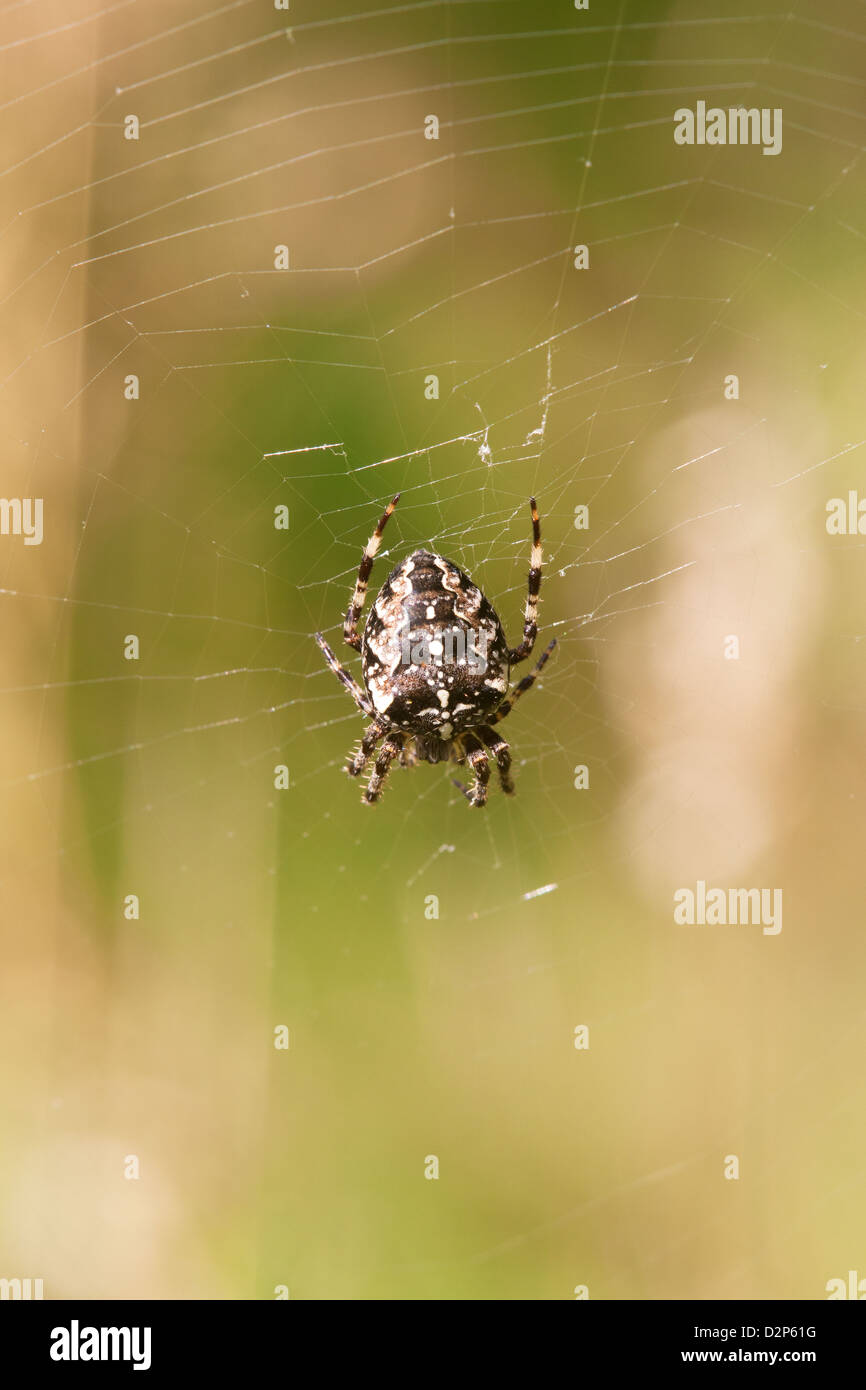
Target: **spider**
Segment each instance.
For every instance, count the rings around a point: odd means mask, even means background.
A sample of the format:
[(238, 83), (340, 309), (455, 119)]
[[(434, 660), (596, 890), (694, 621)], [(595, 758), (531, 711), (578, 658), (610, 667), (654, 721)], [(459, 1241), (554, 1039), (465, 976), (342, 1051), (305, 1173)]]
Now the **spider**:
[(319, 632), (315, 639), (332, 671), (347, 688), (359, 710), (372, 720), (346, 764), (348, 775), (359, 776), (381, 742), (362, 801), (369, 806), (377, 802), (394, 758), (404, 766), (450, 760), (470, 767), (475, 779), (471, 790), (454, 780), (472, 808), (486, 805), (490, 770), (488, 752), (495, 757), (503, 793), (514, 794), (509, 745), (493, 728), (509, 714), (517, 700), (534, 684), (557, 642), (552, 639), (532, 670), (508, 694), (510, 667), (530, 657), (536, 638), (542, 556), (539, 517), (534, 497), (530, 501), (533, 535), (522, 641), (509, 648), (497, 613), (479, 587), (454, 563), (431, 551), (416, 550), (394, 568), (381, 587), (361, 637), (357, 629), (373, 565), (386, 525), (400, 498), (398, 493), (386, 508), (364, 551), (343, 629), (346, 644), (361, 655), (365, 690), (341, 663)]

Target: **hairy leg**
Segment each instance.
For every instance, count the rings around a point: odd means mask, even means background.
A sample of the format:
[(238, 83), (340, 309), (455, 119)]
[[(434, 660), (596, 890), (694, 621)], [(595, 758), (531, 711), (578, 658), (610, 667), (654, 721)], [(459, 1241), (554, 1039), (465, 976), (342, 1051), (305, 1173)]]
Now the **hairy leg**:
[(524, 620), (523, 638), (518, 647), (508, 650), (509, 662), (513, 665), (527, 658), (532, 652), (537, 634), (538, 599), (541, 581), (542, 553), (539, 517), (535, 499), (531, 497), (530, 501), (533, 529), (533, 537)]
[(480, 728), (478, 732), (485, 745), (493, 754), (496, 760), (500, 782), (503, 792), (508, 795), (513, 795), (515, 791), (514, 782), (511, 773), (511, 756), (508, 742), (486, 724)]
[(370, 717), (375, 718), (375, 712), (371, 702), (354, 677), (340, 662), (321, 634), (317, 632), (315, 639), (323, 653), (330, 668), (348, 690), (359, 709)]
[(377, 757), (370, 779), (361, 799), (365, 804), (372, 805), (379, 799), (393, 759), (399, 756), (403, 741), (401, 736), (393, 733), (388, 735)]
[(471, 791), (454, 778), (454, 783), (467, 799), (472, 807), (481, 808), (486, 804), (490, 770), (487, 754), (482, 744), (473, 734), (467, 733), (462, 736), (462, 744), (465, 751), (465, 760), (470, 766), (474, 774), (474, 781)]
[(530, 689), (545, 665), (556, 645), (556, 640), (554, 637), (542, 654), (533, 670), (515, 686), (510, 695), (489, 719), (487, 724), (492, 726), (502, 721), (510, 712), (517, 700)]
[(372, 536), (368, 542), (361, 561), (352, 598), (348, 607), (344, 623), (344, 638), (348, 645), (356, 650), (360, 650), (361, 638), (357, 631), (357, 624), (365, 600), (369, 578), (375, 557), (379, 549), (385, 527), (399, 499), (398, 493), (386, 508)]
[(386, 734), (386, 727), (375, 722), (367, 728), (362, 737), (359, 749), (354, 754), (350, 754), (346, 764), (346, 772), (351, 776), (357, 776), (363, 771), (375, 747)]

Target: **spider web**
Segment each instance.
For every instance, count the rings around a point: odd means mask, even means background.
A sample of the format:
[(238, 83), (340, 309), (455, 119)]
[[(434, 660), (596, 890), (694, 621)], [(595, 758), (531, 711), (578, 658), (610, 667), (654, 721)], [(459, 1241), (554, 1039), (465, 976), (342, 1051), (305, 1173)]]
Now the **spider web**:
[[(637, 918), (667, 930), (671, 888), (703, 879), (770, 881), (784, 859), (773, 848), (806, 813), (812, 791), (791, 778), (788, 752), (808, 709), (862, 715), (861, 612), (852, 596), (862, 542), (827, 540), (824, 503), (853, 489), (862, 466), (862, 5), (725, 7), (716, 16), (693, 4), (531, 5), (464, 0), (394, 5), (149, 4), (8, 5), (3, 15), (7, 125), (4, 308), (13, 321), (2, 359), (7, 495), (45, 498), (44, 545), (4, 537), (2, 603), (10, 638), (3, 692), (12, 710), (5, 784), (28, 845), (8, 864), (7, 887), (64, 869), (108, 904), (137, 891), (167, 926), (193, 914), (247, 931), (251, 958), (276, 970), (271, 1003), (312, 1026), (320, 971), (389, 982), (445, 968), (434, 934), (467, 953), (468, 989), (453, 1005), (461, 1017), (473, 991), (547, 974), (557, 1016), (640, 1019), (662, 999), (646, 945), (630, 983), (610, 984), (612, 961), (573, 940), (605, 922), (622, 954)], [(340, 628), (363, 548), (387, 499), (402, 493), (373, 573), (370, 597), (401, 556), (423, 545), (458, 563), (485, 589), (513, 643), (519, 637), (530, 549), (529, 495), (538, 497), (545, 555), (537, 655), (552, 635), (559, 645), (540, 679), (502, 726), (513, 753), (517, 797), (503, 798), (492, 775), (488, 809), (470, 813), (447, 768), (393, 769), (381, 804), (368, 811), (340, 770), (363, 722), (311, 640), (320, 629), (357, 676)], [(783, 151), (674, 145), (673, 111), (697, 102), (784, 109)], [(663, 1146), (621, 1176), (625, 1193), (667, 1178)], [(402, 968), (368, 944), (377, 932), (409, 942)], [(561, 1219), (529, 1211), (518, 1247)], [(751, 1285), (734, 1260), (718, 1278), (726, 1294)], [(797, 687), (817, 651), (825, 656), (822, 686)], [(311, 962), (300, 923), (315, 923), (325, 941)], [(676, 1163), (699, 1164), (711, 1143), (702, 1136)]]

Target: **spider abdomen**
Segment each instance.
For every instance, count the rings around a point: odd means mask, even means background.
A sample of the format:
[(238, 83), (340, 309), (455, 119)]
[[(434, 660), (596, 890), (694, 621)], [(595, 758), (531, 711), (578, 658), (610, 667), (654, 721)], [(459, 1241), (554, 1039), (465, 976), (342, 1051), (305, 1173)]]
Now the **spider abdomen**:
[(507, 693), (509, 673), (508, 648), (497, 613), (478, 587), (457, 565), (434, 553), (418, 549), (395, 567), (384, 583), (370, 613), (361, 644), (364, 681), (376, 712), (401, 729), (449, 740), (454, 734), (477, 726), (490, 717)]

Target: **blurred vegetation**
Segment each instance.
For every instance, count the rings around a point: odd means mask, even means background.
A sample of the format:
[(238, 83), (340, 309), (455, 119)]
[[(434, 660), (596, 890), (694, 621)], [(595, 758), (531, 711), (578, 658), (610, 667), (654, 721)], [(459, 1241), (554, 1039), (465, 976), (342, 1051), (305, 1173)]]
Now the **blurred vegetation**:
[[(815, 1297), (863, 1258), (860, 880), (864, 684), (862, 542), (827, 538), (823, 504), (855, 486), (862, 397), (861, 111), (853, 109), (855, 6), (838, 3), (823, 28), (771, 6), (725, 6), (716, 23), (687, 3), (577, 13), (563, 5), (403, 8), (329, 25), (351, 7), (295, 12), (290, 43), (264, 6), (210, 15), (161, 0), (44, 43), (11, 75), (25, 112), (52, 72), (94, 71), (45, 96), (38, 126), (19, 130), (15, 198), (31, 213), (8, 242), (5, 276), (24, 325), (8, 352), (9, 492), (42, 492), (52, 530), (41, 552), (11, 555), (4, 583), (7, 800), (4, 1173), (0, 1273), (44, 1277), (48, 1296), (273, 1298), (470, 1299), (657, 1298)], [(529, 545), (527, 496), (540, 498), (547, 558), (541, 631), (560, 640), (543, 680), (508, 720), (519, 795), (472, 815), (441, 769), (394, 770), (383, 804), (370, 813), (339, 769), (362, 724), (311, 640), (320, 627), (336, 640), (363, 546), (386, 498), (403, 490), (372, 588), (410, 547), (433, 544), (480, 579), (512, 635), (520, 629)], [(698, 100), (785, 107), (784, 154), (674, 147), (672, 110)], [(784, 931), (674, 927), (672, 890), (713, 880), (784, 887)], [(721, 659), (726, 634), (742, 635), (736, 672)], [(140, 142), (121, 139), (128, 110), (141, 116)], [(590, 246), (591, 270), (573, 271), (570, 247)], [(122, 1180), (128, 1153), (141, 1157), (140, 1182)], [(276, 245), (290, 246), (290, 272), (272, 270)], [(723, 400), (726, 373), (740, 376), (740, 400)], [(442, 122), (438, 144), (422, 138), (430, 111)], [(142, 646), (135, 670), (122, 653), (131, 632)], [(740, 1156), (740, 1181), (722, 1178), (728, 1154)], [(590, 505), (590, 531), (574, 529), (577, 504)], [(276, 505), (290, 507), (290, 531), (274, 530)], [(574, 1049), (576, 1025), (590, 1025), (590, 1050)], [(140, 377), (140, 400), (123, 399), (127, 374)], [(590, 791), (573, 788), (578, 764), (590, 767)]]

